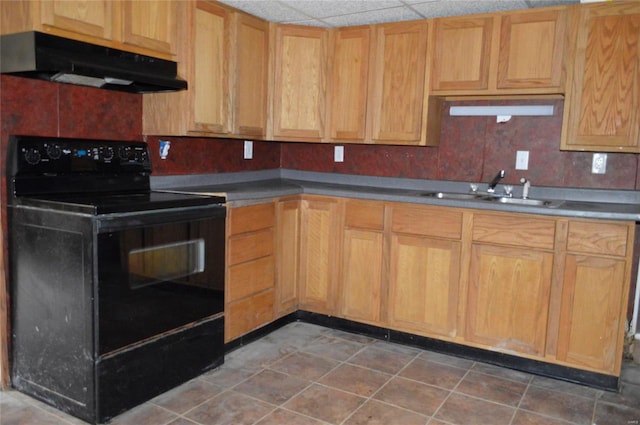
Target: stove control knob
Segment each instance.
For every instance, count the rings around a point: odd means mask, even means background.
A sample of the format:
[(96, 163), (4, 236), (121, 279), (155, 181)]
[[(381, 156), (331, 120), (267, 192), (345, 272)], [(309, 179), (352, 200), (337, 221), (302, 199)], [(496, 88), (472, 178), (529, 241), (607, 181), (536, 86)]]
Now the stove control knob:
[(29, 164), (34, 165), (39, 163), (41, 158), (41, 155), (39, 150), (35, 148), (30, 148), (25, 151), (24, 156), (25, 161)]
[(118, 150), (119, 158), (123, 160), (128, 160), (129, 158), (130, 152), (130, 148), (128, 147), (120, 147), (119, 152)]
[(62, 151), (59, 145), (48, 145), (47, 148), (47, 154), (50, 159), (56, 160), (60, 158), (62, 154)]
[(114, 152), (112, 147), (105, 147), (102, 152), (102, 156), (105, 161), (110, 161), (114, 156)]

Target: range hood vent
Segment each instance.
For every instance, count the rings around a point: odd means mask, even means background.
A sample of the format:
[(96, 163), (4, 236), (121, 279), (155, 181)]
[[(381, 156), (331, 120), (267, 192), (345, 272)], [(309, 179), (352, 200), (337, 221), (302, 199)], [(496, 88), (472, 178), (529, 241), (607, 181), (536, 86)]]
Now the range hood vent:
[(58, 82), (74, 84), (133, 93), (145, 93), (175, 91), (187, 89), (187, 82), (177, 77), (177, 66), (176, 62), (166, 60), (73, 40), (35, 31), (0, 36), (0, 73)]

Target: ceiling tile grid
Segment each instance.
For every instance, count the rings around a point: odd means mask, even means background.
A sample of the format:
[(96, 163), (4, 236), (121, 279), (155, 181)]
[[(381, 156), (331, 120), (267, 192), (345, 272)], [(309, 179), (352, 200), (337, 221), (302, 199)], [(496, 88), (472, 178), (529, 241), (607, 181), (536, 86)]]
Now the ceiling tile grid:
[(560, 5), (578, 4), (580, 0), (418, 0), (256, 0), (221, 0), (221, 2), (271, 22), (323, 27), (339, 27), (440, 17), (524, 9)]

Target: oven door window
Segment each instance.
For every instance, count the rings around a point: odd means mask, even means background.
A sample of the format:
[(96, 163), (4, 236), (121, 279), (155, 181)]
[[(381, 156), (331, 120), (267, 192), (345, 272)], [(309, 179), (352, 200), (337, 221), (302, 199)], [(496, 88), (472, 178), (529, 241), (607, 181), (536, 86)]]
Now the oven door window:
[(98, 235), (98, 297), (100, 333), (98, 337), (100, 354), (108, 353), (219, 314), (224, 311), (224, 266), (225, 228), (224, 217), (181, 223), (174, 223), (121, 230)]
[(128, 252), (128, 262), (129, 284), (132, 289), (154, 284), (161, 282), (189, 277), (205, 271), (205, 243), (203, 238), (193, 240), (189, 240), (154, 246), (133, 249)]

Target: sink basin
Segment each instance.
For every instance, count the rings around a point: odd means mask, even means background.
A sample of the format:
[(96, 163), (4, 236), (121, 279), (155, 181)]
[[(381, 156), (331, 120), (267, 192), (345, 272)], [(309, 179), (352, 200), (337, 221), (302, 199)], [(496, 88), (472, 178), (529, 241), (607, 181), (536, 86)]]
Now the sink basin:
[(482, 200), (489, 197), (485, 195), (474, 193), (460, 193), (438, 192), (426, 192), (424, 193), (420, 193), (420, 196), (431, 197), (440, 199), (463, 200)]
[(550, 207), (559, 206), (560, 201), (554, 201), (534, 199), (511, 198), (505, 197), (501, 197), (496, 200), (501, 203), (521, 205), (539, 206), (543, 206)]
[(527, 199), (506, 197), (485, 193), (466, 193), (444, 192), (425, 192), (418, 195), (422, 196), (448, 200), (466, 200), (486, 202), (497, 202), (506, 204), (536, 206), (541, 206), (551, 208), (557, 208), (563, 201), (555, 201), (535, 199)]

